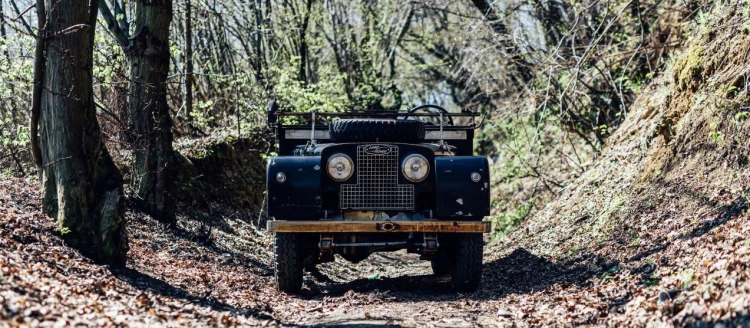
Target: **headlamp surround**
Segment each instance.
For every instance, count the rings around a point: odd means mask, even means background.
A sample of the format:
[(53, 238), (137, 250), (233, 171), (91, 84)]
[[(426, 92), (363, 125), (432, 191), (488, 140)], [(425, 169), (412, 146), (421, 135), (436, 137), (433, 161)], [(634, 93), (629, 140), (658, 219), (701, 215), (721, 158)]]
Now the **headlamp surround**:
[(327, 170), (328, 174), (334, 181), (341, 182), (345, 181), (349, 179), (353, 176), (354, 170), (354, 164), (350, 157), (346, 155), (341, 153), (337, 153), (330, 157), (327, 163)]
[(430, 170), (429, 162), (427, 160), (424, 156), (417, 154), (413, 154), (408, 156), (403, 160), (402, 165), (402, 173), (406, 179), (412, 182), (420, 182), (424, 180), (427, 176)]

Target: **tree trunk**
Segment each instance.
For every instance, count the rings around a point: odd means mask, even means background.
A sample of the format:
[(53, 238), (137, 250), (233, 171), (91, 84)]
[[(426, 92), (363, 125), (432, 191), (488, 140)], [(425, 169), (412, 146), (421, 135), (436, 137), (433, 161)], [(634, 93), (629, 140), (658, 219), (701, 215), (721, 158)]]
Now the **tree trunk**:
[(42, 164), (42, 158), (40, 146), (39, 134), (38, 130), (40, 118), (42, 93), (42, 87), (45, 69), (45, 57), (47, 24), (45, 5), (45, 0), (36, 0), (37, 14), (37, 22), (38, 26), (36, 38), (35, 61), (34, 65), (30, 123), (30, 144), (34, 162), (37, 167), (38, 174), (41, 174)]
[[(494, 32), (500, 36), (499, 42), (502, 47), (511, 54), (511, 61), (509, 64), (514, 65), (524, 84), (530, 84), (536, 75), (533, 71), (534, 65), (528, 61), (523, 51), (511, 40), (505, 40), (509, 33), (508, 29), (502, 18), (492, 6), (492, 3), (486, 0), (471, 0), (475, 6), (487, 19)], [(512, 80), (516, 80), (515, 76), (511, 76)]]
[[(128, 84), (116, 84), (112, 87), (113, 97), (113, 101), (111, 107), (116, 109), (116, 114), (119, 120), (117, 124), (119, 140), (125, 145), (131, 145), (133, 141), (129, 132), (128, 117), (129, 117), (127, 100), (128, 96)], [(129, 74), (125, 67), (117, 66), (114, 71), (116, 76), (124, 78)]]
[(78, 249), (85, 255), (97, 261), (124, 266), (128, 249), (124, 224), (122, 178), (103, 143), (94, 105), (92, 81), (93, 46), (97, 7), (95, 3), (73, 1), (60, 6), (56, 0), (47, 0), (43, 2), (47, 13), (47, 41), (45, 45), (44, 75), (40, 111), (43, 206), (44, 212), (57, 219), (58, 229), (66, 243)]
[(189, 118), (193, 108), (193, 92), (192, 88), (193, 74), (193, 63), (192, 40), (192, 19), (191, 0), (186, 0), (185, 5), (185, 102), (187, 117)]
[[(9, 97), (8, 102), (9, 102), (8, 107), (10, 110), (10, 118), (12, 122), (17, 122), (19, 115), (17, 110), (16, 97)], [(3, 50), (3, 55), (7, 61), (5, 69), (10, 69), (13, 62), (10, 51), (6, 46)], [(8, 37), (5, 25), (7, 25), (4, 22), (0, 24), (0, 39), (4, 40), (8, 40)], [(3, 14), (4, 12), (4, 6), (3, 2), (6, 0), (0, 0), (0, 19), (4, 20)], [(11, 95), (15, 95), (15, 87), (13, 83), (9, 83), (8, 86)], [(11, 131), (11, 133), (15, 138), (15, 131)], [(10, 153), (15, 157), (15, 152)], [(20, 167), (22, 172), (24, 170)]]
[(135, 29), (127, 51), (130, 67), (130, 82), (128, 98), (128, 122), (135, 156), (134, 175), (131, 183), (137, 191), (137, 204), (144, 211), (162, 222), (173, 223), (175, 219), (175, 204), (173, 195), (175, 171), (174, 151), (172, 145), (172, 123), (167, 102), (166, 85), (170, 59), (168, 39), (170, 23), (172, 19), (172, 0), (145, 1), (140, 0), (136, 3), (135, 22)]
[(306, 10), (302, 19), (301, 25), (299, 31), (299, 54), (300, 58), (298, 78), (305, 86), (307, 83), (307, 77), (308, 49), (306, 37), (310, 18), (311, 14), (312, 0), (307, 0), (306, 5)]
[[(0, 26), (0, 36), (3, 40), (7, 40), (7, 36), (5, 27), (5, 23), (3, 22)], [(9, 64), (11, 61), (11, 59), (9, 51), (6, 47), (3, 51), (3, 55), (7, 58)], [(1, 18), (4, 14), (3, 1), (5, 0), (0, 0), (0, 16)], [(4, 18), (3, 16), (3, 20), (4, 22)], [(15, 119), (15, 117), (12, 118)]]
[(101, 14), (107, 26), (127, 55), (130, 67), (127, 103), (127, 119), (127, 139), (132, 145), (135, 160), (131, 184), (137, 192), (135, 202), (139, 208), (162, 222), (173, 223), (175, 219), (174, 187), (175, 165), (172, 143), (172, 123), (167, 102), (166, 85), (170, 59), (168, 40), (170, 23), (172, 19), (172, 0), (138, 0), (135, 4), (135, 27), (133, 35), (128, 35), (123, 19), (125, 12), (116, 0), (114, 8), (116, 15), (112, 13), (105, 0), (98, 0)]

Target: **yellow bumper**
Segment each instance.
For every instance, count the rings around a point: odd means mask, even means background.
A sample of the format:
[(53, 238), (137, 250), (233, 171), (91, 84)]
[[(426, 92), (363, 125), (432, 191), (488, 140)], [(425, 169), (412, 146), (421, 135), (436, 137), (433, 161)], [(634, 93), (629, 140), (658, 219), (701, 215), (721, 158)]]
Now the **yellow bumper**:
[(269, 221), (267, 224), (268, 231), (286, 233), (363, 233), (386, 232), (420, 232), (443, 233), (489, 233), (491, 230), (491, 223), (484, 221), (375, 221)]

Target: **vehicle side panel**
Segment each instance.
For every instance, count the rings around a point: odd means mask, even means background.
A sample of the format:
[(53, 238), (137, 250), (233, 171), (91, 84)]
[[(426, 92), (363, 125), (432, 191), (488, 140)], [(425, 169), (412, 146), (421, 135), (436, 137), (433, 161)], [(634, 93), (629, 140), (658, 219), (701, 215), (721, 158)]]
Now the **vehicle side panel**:
[[(477, 156), (455, 156), (451, 157), (435, 157), (436, 191), (436, 216), (440, 219), (481, 219), (490, 214), (490, 195), (489, 166), (486, 158)], [(475, 182), (471, 179), (472, 173), (479, 173), (481, 177), (479, 181)]]
[[(293, 157), (282, 156), (273, 158), (268, 162), (267, 171), (268, 215), (280, 220), (316, 220), (321, 218), (321, 175), (324, 169), (321, 164), (319, 156)], [(281, 172), (287, 177), (284, 183), (277, 181), (277, 176)]]

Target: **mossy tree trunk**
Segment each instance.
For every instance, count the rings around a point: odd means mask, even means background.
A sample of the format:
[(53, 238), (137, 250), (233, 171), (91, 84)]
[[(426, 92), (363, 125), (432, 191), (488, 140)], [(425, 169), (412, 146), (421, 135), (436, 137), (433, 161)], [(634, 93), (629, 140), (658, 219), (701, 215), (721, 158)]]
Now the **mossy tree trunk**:
[(43, 209), (49, 215), (56, 218), (59, 230), (67, 243), (96, 261), (124, 266), (128, 249), (124, 224), (122, 178), (103, 143), (94, 105), (92, 81), (93, 47), (97, 6), (85, 1), (69, 1), (47, 0), (43, 2), (46, 10), (47, 37), (44, 46), (43, 90), (40, 103), (40, 128), (41, 172), (43, 191)]
[(105, 0), (99, 0), (102, 16), (124, 50), (129, 59), (128, 126), (129, 140), (132, 144), (135, 160), (131, 184), (136, 191), (136, 204), (144, 211), (162, 222), (173, 223), (175, 219), (174, 185), (176, 174), (176, 167), (173, 148), (172, 123), (167, 102), (166, 85), (170, 60), (168, 39), (170, 23), (172, 19), (172, 0), (139, 0), (135, 2), (134, 30), (132, 36), (127, 34), (110, 10)]

